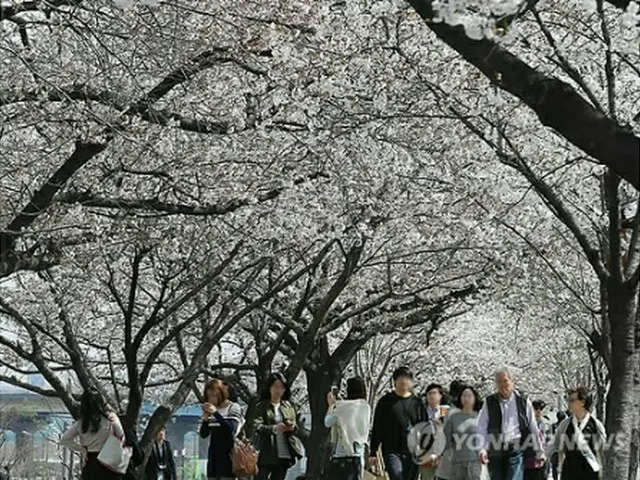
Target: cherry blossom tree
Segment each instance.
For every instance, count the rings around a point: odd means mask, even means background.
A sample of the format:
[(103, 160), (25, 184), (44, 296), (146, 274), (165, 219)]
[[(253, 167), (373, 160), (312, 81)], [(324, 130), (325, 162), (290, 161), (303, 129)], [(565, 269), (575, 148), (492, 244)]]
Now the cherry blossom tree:
[[(607, 424), (610, 433), (630, 434), (636, 357), (638, 258), (638, 69), (638, 21), (634, 1), (576, 2), (410, 1), (361, 0), (346, 2), (257, 2), (56, 0), (7, 2), (0, 4), (1, 43), (6, 65), (0, 73), (0, 224), (0, 277), (4, 277), (3, 310), (29, 343), (3, 337), (3, 361), (19, 369), (21, 352), (34, 358), (33, 338), (61, 351), (66, 341), (58, 307), (61, 297), (71, 322), (81, 322), (80, 300), (68, 286), (82, 278), (80, 291), (102, 292), (99, 329), (107, 319), (119, 327), (112, 341), (127, 343), (127, 329), (132, 335), (127, 354), (113, 352), (120, 363), (150, 352), (133, 347), (133, 339), (160, 304), (146, 337), (161, 345), (167, 328), (201, 313), (165, 347), (173, 365), (186, 365), (177, 337), (200, 355), (175, 403), (192, 388), (193, 375), (216, 367), (207, 349), (258, 327), (271, 334), (258, 375), (279, 358), (288, 358), (291, 379), (331, 357), (346, 343), (405, 318), (392, 308), (428, 286), (438, 286), (416, 308), (427, 308), (468, 285), (439, 283), (488, 266), (487, 297), (511, 305), (512, 319), (563, 317), (606, 365), (610, 381)], [(201, 328), (220, 314), (219, 295), (234, 302), (228, 320), (262, 298), (235, 326), (226, 323), (203, 344)], [(628, 454), (613, 452), (606, 475), (623, 479), (628, 468)], [(344, 315), (397, 291), (358, 322)], [(135, 414), (137, 367), (128, 363), (127, 378), (114, 378), (135, 392), (130, 418)], [(149, 385), (171, 380), (176, 374), (162, 365), (160, 354)], [(97, 377), (106, 395), (115, 396), (112, 375), (103, 363)], [(106, 345), (95, 338), (83, 338), (89, 360)], [(189, 301), (167, 317), (160, 314), (194, 288)], [(57, 364), (45, 361), (35, 368), (56, 374)], [(355, 240), (364, 240), (371, 254), (354, 251)], [(238, 252), (218, 275), (212, 276), (239, 244)], [(27, 303), (15, 293), (35, 289)], [(167, 299), (157, 302), (168, 277)], [(178, 252), (191, 242), (194, 256)], [(372, 268), (351, 269), (374, 258)], [(293, 282), (280, 291), (276, 279)], [(305, 282), (318, 289), (308, 297)], [(36, 318), (51, 319), (46, 329)]]
[[(637, 414), (638, 322), (638, 167), (637, 104), (628, 100), (638, 95), (638, 10), (634, 2), (594, 2), (586, 6), (571, 3), (558, 6), (541, 2), (512, 3), (506, 11), (499, 10), (498, 2), (410, 2), (432, 31), (486, 77), (483, 90), (462, 80), (456, 91), (435, 81), (430, 62), (435, 56), (427, 56), (415, 46), (429, 43), (429, 38), (413, 36), (398, 48), (424, 85), (423, 94), (439, 96), (443, 115), (454, 114), (503, 164), (517, 171), (561, 225), (564, 247), (581, 253), (580, 277), (571, 279), (566, 269), (558, 268), (550, 254), (541, 246), (550, 241), (532, 236), (533, 229), (512, 205), (496, 215), (496, 221), (541, 255), (563, 287), (576, 294), (575, 283), (584, 282), (585, 266), (590, 270), (598, 290), (582, 301), (586, 313), (601, 316), (600, 326), (590, 334), (591, 345), (597, 349), (609, 369), (606, 427), (618, 440), (617, 448), (608, 450), (605, 477), (626, 478), (629, 472), (629, 442)], [(553, 136), (539, 127), (541, 122), (562, 136)], [(488, 211), (496, 212), (495, 203), (489, 206), (479, 199)], [(593, 165), (594, 161), (607, 165), (605, 169)], [(540, 223), (544, 216), (536, 205)], [(500, 89), (514, 96), (502, 97)], [(584, 34), (584, 24), (590, 25), (588, 34)]]
[[(627, 111), (623, 117), (614, 104), (614, 63), (630, 61), (637, 53), (629, 55), (616, 50), (608, 26), (612, 14), (607, 10), (628, 9), (629, 19), (624, 20), (624, 25), (636, 30), (629, 38), (637, 40), (637, 5), (627, 0), (607, 2), (613, 6), (606, 10), (603, 0), (596, 1), (602, 28), (603, 57), (599, 65), (604, 68), (609, 86), (609, 108), (603, 108), (601, 103), (584, 91), (585, 82), (577, 69), (569, 63), (561, 50), (556, 50), (556, 61), (561, 65), (567, 78), (551, 75), (536, 63), (530, 64), (527, 59), (508, 49), (509, 45), (500, 41), (500, 36), (509, 30), (521, 17), (531, 14), (539, 18), (538, 8), (545, 9), (545, 5), (540, 6), (538, 1), (515, 1), (511, 2), (485, 1), (458, 1), (444, 2), (428, 0), (410, 0), (409, 2), (423, 19), (430, 30), (471, 64), (480, 70), (492, 84), (516, 97), (536, 114), (542, 124), (553, 129), (585, 153), (609, 168), (619, 176), (640, 190), (640, 139), (629, 126), (637, 111)], [(570, 3), (564, 11), (572, 9), (576, 17), (583, 17), (583, 12)], [(548, 28), (545, 33), (548, 37), (552, 48), (558, 47), (553, 35)], [(597, 26), (598, 18), (592, 18), (588, 21)], [(619, 22), (623, 13), (617, 12)], [(480, 10), (482, 15), (470, 13)], [(614, 60), (614, 55), (621, 56)]]

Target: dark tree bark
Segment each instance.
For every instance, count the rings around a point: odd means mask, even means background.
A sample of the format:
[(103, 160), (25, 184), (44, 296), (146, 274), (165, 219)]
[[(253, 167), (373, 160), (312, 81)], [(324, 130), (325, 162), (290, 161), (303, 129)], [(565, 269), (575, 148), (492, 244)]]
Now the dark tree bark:
[(317, 480), (324, 478), (324, 471), (330, 456), (329, 431), (324, 424), (324, 418), (328, 408), (326, 396), (333, 385), (339, 385), (342, 378), (342, 370), (333, 363), (330, 357), (326, 343), (326, 339), (322, 339), (316, 354), (305, 369), (312, 422), (312, 428), (310, 436), (307, 442), (307, 455), (308, 461), (306, 474), (310, 479)]
[[(634, 408), (636, 417), (632, 436), (630, 452), (630, 457), (629, 480), (640, 480), (639, 472), (640, 468), (640, 363), (636, 364), (635, 387), (635, 403)], [(640, 308), (637, 309), (636, 334), (636, 350), (640, 352)], [(640, 307), (640, 299), (639, 297), (637, 307)], [(640, 296), (640, 287), (639, 285), (638, 290)]]
[(25, 259), (16, 249), (16, 243), (22, 232), (36, 221), (51, 205), (56, 194), (63, 189), (70, 178), (93, 158), (100, 153), (107, 147), (107, 143), (84, 142), (76, 141), (74, 152), (65, 161), (32, 196), (29, 202), (12, 220), (3, 230), (0, 234), (0, 277), (7, 276), (25, 267), (39, 270), (50, 267), (51, 262), (44, 259), (39, 259), (33, 255)]
[(630, 453), (630, 457), (629, 480), (637, 480), (638, 474), (639, 463), (640, 447), (640, 431), (637, 421), (632, 433), (632, 439)]
[(638, 289), (638, 285), (620, 284), (610, 278), (608, 288), (608, 316), (611, 327), (611, 355), (610, 388), (607, 399), (605, 427), (610, 436), (616, 435), (619, 439), (619, 447), (606, 456), (604, 478), (628, 478), (630, 467), (630, 444), (633, 430), (637, 418), (635, 378), (640, 358), (635, 346)]

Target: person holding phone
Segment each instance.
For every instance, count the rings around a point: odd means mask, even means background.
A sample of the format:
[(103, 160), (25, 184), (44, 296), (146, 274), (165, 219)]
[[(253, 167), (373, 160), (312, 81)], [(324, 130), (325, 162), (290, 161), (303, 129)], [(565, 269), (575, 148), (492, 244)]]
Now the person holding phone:
[(290, 402), (290, 391), (285, 377), (280, 373), (272, 373), (269, 377), (260, 402), (257, 407), (257, 413), (253, 423), (254, 429), (258, 438), (257, 447), (260, 453), (258, 462), (259, 472), (255, 480), (284, 480), (288, 471), (298, 459), (302, 458), (304, 454), (302, 444), (297, 437), (298, 431), (296, 411), (294, 407)]
[(331, 393), (333, 397), (334, 400), (339, 400), (340, 398), (339, 391), (339, 387), (335, 385), (331, 387)]
[(324, 422), (326, 427), (331, 428), (331, 438), (334, 449), (326, 477), (332, 480), (362, 480), (364, 464), (365, 447), (368, 441), (370, 426), (371, 409), (366, 399), (366, 388), (363, 379), (358, 376), (347, 380), (347, 400), (337, 400), (338, 387), (333, 387), (327, 396), (328, 409)]
[(232, 480), (236, 478), (233, 474), (231, 455), (237, 434), (242, 422), (242, 410), (239, 404), (230, 401), (227, 385), (221, 379), (213, 379), (206, 384), (204, 391), (204, 403), (202, 407), (203, 413), (200, 434), (202, 438), (210, 438), (207, 467), (207, 479), (212, 480)]

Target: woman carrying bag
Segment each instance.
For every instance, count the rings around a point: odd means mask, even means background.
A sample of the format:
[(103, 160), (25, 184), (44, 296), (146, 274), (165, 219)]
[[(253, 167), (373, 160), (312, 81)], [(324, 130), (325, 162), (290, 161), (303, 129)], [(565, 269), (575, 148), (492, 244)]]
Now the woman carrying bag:
[(228, 387), (222, 380), (213, 379), (205, 385), (204, 396), (205, 402), (202, 406), (203, 414), (200, 434), (201, 438), (210, 438), (207, 467), (207, 479), (212, 480), (235, 480), (231, 456), (237, 435), (241, 427), (242, 419), (242, 411), (239, 405), (230, 401)]
[(357, 376), (347, 381), (347, 400), (336, 400), (334, 392), (328, 392), (327, 399), (329, 409), (325, 417), (325, 426), (331, 428), (331, 442), (335, 447), (329, 466), (327, 477), (333, 480), (362, 480), (366, 445), (368, 441), (370, 427), (371, 409), (366, 400), (366, 388), (363, 380)]
[(298, 459), (303, 457), (303, 448), (299, 439), (295, 436), (298, 432), (295, 407), (290, 403), (290, 392), (285, 377), (279, 373), (272, 373), (269, 377), (261, 401), (258, 405), (253, 425), (257, 436), (257, 447), (260, 453), (258, 462), (259, 472), (256, 480), (284, 480), (288, 471)]
[(122, 474), (112, 470), (99, 461), (99, 456), (103, 448), (111, 436), (124, 440), (124, 430), (118, 417), (115, 413), (109, 412), (100, 393), (94, 390), (84, 391), (81, 398), (80, 411), (80, 418), (61, 436), (60, 445), (83, 454), (85, 461), (81, 476), (82, 480), (121, 480)]

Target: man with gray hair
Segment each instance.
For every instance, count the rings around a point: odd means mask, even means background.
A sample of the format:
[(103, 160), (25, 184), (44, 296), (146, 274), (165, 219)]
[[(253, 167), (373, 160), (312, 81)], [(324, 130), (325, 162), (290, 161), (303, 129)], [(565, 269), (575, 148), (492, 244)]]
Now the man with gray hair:
[(495, 373), (496, 393), (487, 397), (480, 412), (478, 422), (478, 433), (482, 442), (480, 456), (481, 462), (488, 465), (491, 480), (524, 480), (524, 458), (534, 456), (540, 460), (544, 460), (544, 453), (538, 439), (539, 433), (534, 411), (531, 401), (521, 395), (515, 390), (513, 377), (508, 369), (502, 368)]

